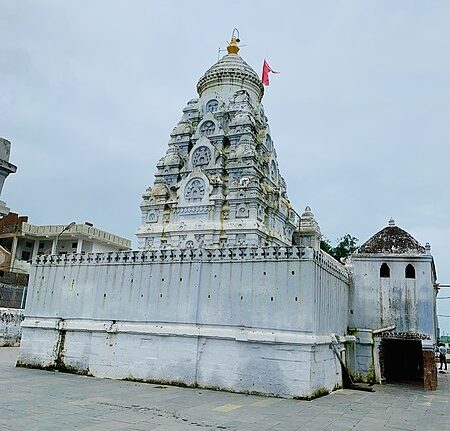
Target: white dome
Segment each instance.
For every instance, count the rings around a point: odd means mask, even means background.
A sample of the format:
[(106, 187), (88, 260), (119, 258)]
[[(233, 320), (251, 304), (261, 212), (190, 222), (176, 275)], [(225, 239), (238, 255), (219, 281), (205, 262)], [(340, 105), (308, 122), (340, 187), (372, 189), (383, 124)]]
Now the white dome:
[(204, 75), (200, 79), (197, 85), (198, 94), (201, 96), (204, 91), (208, 88), (226, 85), (230, 85), (246, 89), (255, 94), (258, 100), (261, 100), (264, 93), (264, 87), (257, 73), (237, 54), (228, 54), (221, 59), (206, 71)]

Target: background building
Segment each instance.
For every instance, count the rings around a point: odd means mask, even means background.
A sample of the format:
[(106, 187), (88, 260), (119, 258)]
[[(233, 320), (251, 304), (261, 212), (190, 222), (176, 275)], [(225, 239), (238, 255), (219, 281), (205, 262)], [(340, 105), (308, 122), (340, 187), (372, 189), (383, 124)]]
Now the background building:
[[(11, 143), (7, 140), (0, 137), (0, 196), (2, 191), (5, 180), (10, 173), (16, 173), (17, 167), (9, 162), (10, 154)], [(8, 214), (9, 210), (6, 206), (5, 202), (0, 200), (0, 216)]]
[(28, 273), (31, 260), (42, 254), (53, 254), (90, 253), (127, 250), (131, 249), (131, 241), (108, 232), (98, 229), (89, 223), (81, 224), (72, 223), (68, 225), (29, 225), (27, 216), (19, 216), (15, 213), (11, 213), (0, 220), (0, 269), (6, 271)]

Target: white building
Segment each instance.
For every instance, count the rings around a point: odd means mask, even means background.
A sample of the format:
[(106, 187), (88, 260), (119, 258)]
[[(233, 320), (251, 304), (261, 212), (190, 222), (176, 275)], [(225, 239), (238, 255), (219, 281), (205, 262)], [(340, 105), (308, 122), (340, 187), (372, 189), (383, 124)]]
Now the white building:
[(98, 229), (89, 223), (81, 224), (72, 223), (68, 225), (33, 225), (28, 223), (28, 217), (19, 217), (14, 212), (0, 220), (0, 269), (4, 271), (29, 273), (30, 262), (38, 256), (46, 254), (59, 255), (77, 253), (83, 254), (127, 250), (131, 249), (131, 241), (108, 232)]

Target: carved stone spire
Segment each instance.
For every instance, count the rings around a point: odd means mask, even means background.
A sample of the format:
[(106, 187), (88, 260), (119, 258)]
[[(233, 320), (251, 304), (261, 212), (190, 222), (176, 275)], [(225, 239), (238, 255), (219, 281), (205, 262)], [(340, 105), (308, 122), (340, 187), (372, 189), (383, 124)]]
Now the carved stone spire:
[(261, 100), (264, 88), (257, 74), (238, 54), (239, 36), (234, 31), (228, 49), (228, 54), (206, 71), (199, 81), (197, 87), (199, 98), (190, 100), (183, 110), (182, 118), (172, 131), (165, 156), (158, 161), (154, 184), (144, 195), (141, 206), (142, 222), (137, 234), (142, 249), (241, 246), (291, 245), (294, 231), (298, 228), (299, 220), (287, 197), (285, 182), (279, 171), (276, 153)]
[(320, 249), (320, 243), (322, 236), (319, 225), (318, 224), (314, 217), (315, 216), (308, 205), (305, 210), (301, 216), (300, 221), (299, 229), (294, 235), (294, 242), (296, 245), (312, 247), (313, 249), (318, 250)]

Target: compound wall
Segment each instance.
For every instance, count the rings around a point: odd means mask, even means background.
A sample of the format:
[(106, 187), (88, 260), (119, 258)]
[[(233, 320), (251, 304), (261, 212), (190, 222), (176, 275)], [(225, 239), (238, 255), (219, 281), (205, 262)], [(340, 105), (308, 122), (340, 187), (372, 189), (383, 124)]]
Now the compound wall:
[(325, 254), (306, 248), (269, 248), (260, 249), (242, 249), (115, 252), (100, 254), (40, 257), (32, 268), (18, 365), (58, 368), (105, 377), (154, 381), (287, 396), (311, 397), (318, 392), (331, 390), (341, 383), (340, 366), (329, 346), (332, 332), (345, 339), (348, 305), (348, 280), (345, 270)]
[(23, 319), (23, 309), (5, 308), (0, 308), (0, 347), (18, 346), (20, 342), (21, 332), (21, 323)]

